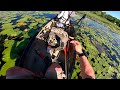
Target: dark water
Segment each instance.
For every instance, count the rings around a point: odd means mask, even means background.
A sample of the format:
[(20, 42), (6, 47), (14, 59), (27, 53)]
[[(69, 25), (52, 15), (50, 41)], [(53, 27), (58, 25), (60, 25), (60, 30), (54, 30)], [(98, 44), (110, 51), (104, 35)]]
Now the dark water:
[(113, 42), (117, 42), (118, 43), (117, 46), (119, 45), (120, 47), (120, 35), (111, 31), (111, 30), (106, 27), (102, 25), (97, 23), (98, 22), (91, 21), (93, 20), (88, 19), (89, 23), (86, 25), (93, 27), (95, 31), (96, 30), (97, 32), (97, 30), (103, 33), (108, 36), (110, 35), (112, 36), (108, 39), (112, 38), (113, 40)]
[(47, 18), (53, 18), (57, 15), (55, 14), (53, 14), (43, 13), (43, 17), (44, 16)]
[[(107, 49), (114, 51), (116, 55), (116, 56), (114, 56), (113, 56), (109, 54), (108, 56), (110, 57), (118, 63), (116, 59), (116, 57), (117, 56), (120, 60), (120, 35), (111, 31), (111, 30), (106, 27), (102, 25), (87, 18), (86, 17), (85, 22), (87, 22), (87, 26), (92, 27), (95, 31), (97, 33), (94, 33), (101, 36), (102, 37), (106, 37), (103, 39), (107, 40), (105, 41), (109, 43), (106, 44), (111, 45), (111, 43), (113, 48), (109, 48), (108, 46), (104, 44), (106, 49), (109, 50)], [(97, 47), (99, 47), (98, 50), (100, 47), (100, 46)], [(102, 47), (104, 46), (101, 46), (101, 48)]]
[(17, 22), (17, 20), (21, 19), (21, 15), (16, 15), (16, 17), (14, 18), (17, 18), (11, 21), (14, 26)]
[[(107, 52), (109, 55), (108, 56), (118, 63), (117, 59), (116, 61), (116, 57), (117, 56), (120, 60), (120, 35), (111, 31), (111, 30), (104, 26), (98, 23), (87, 18), (85, 18), (84, 21), (85, 22), (87, 23), (87, 26), (91, 27), (95, 30), (95, 34), (99, 35), (101, 37), (106, 37), (103, 39), (107, 41), (105, 42), (108, 42), (108, 45), (111, 45), (111, 43), (113, 48), (109, 48), (107, 45), (103, 44), (103, 46), (99, 45), (100, 44), (96, 45), (95, 45), (99, 52), (101, 52), (105, 50), (106, 50), (106, 54)], [(55, 17), (56, 14), (48, 14), (44, 13), (44, 17), (45, 16), (49, 18), (51, 18)], [(114, 51), (116, 55), (116, 56), (115, 56), (110, 55), (108, 51)], [(76, 15), (74, 18), (72, 18), (74, 22), (74, 19), (77, 19), (81, 17)], [(84, 32), (87, 34), (89, 34), (89, 32)], [(90, 39), (92, 38), (91, 36)]]
[(40, 14), (35, 14), (31, 15), (34, 16), (41, 18), (43, 17), (48, 18), (54, 18), (57, 14), (52, 13), (54, 14), (50, 13), (44, 12)]

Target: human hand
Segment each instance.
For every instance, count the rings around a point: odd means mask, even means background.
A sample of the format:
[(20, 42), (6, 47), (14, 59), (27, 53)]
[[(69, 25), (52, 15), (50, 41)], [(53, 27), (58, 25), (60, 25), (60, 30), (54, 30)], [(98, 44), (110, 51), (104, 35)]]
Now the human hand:
[(76, 51), (76, 52), (80, 54), (84, 52), (82, 52), (82, 47), (80, 43), (81, 42), (75, 41), (77, 40), (73, 40), (69, 43), (73, 44), (74, 48)]

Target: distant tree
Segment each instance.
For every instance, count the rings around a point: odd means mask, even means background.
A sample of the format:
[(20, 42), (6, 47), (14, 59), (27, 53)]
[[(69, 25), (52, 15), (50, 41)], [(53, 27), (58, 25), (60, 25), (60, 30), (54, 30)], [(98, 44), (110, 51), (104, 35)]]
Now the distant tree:
[(115, 17), (112, 16), (108, 14), (105, 13), (107, 12), (99, 11), (89, 11), (92, 13), (102, 17), (106, 19), (120, 27), (120, 20)]
[(110, 15), (108, 15), (107, 14), (106, 19), (112, 22), (114, 22), (114, 18)]
[(101, 16), (101, 11), (90, 11), (93, 13), (99, 16)]
[(101, 12), (101, 16), (104, 18), (106, 18), (106, 12)]
[(120, 20), (118, 19), (116, 19), (116, 26), (117, 24), (120, 28)]

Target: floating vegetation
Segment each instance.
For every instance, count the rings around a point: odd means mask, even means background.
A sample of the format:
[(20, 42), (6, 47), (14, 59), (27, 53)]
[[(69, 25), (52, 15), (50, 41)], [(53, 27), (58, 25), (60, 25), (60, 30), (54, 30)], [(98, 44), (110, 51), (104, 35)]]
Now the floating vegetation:
[[(77, 38), (81, 43), (85, 52), (89, 53), (90, 54), (86, 54), (88, 58), (89, 61), (93, 67), (93, 68), (95, 72), (97, 80), (98, 79), (113, 79), (120, 78), (119, 74), (118, 74), (120, 70), (119, 71), (120, 64), (119, 66), (120, 59), (119, 54), (120, 56), (120, 50), (119, 46), (120, 46), (119, 42), (116, 42), (116, 40), (120, 39), (120, 35), (116, 33), (117, 37), (118, 36), (117, 38), (111, 34), (113, 34), (113, 32), (111, 30), (103, 26), (101, 28), (101, 25), (87, 18), (84, 21), (84, 27), (78, 28), (76, 25), (76, 30)], [(72, 79), (74, 79), (78, 76), (74, 76), (77, 74), (76, 68), (74, 71), (76, 71), (73, 74)], [(86, 23), (87, 21), (87, 25)], [(116, 45), (118, 46), (115, 46)], [(79, 68), (78, 69), (79, 71)]]
[[(6, 74), (6, 70), (11, 67), (15, 66), (16, 61), (22, 54), (27, 44), (29, 43), (30, 39), (31, 38), (35, 35), (38, 29), (45, 23), (52, 18), (45, 18), (47, 17), (43, 16), (44, 15), (42, 14), (46, 12), (42, 12), (42, 13), (37, 11), (38, 12), (31, 13), (33, 12), (29, 12), (29, 13), (25, 11), (15, 12), (7, 11), (5, 12), (0, 12), (0, 19), (1, 17), (0, 26), (0, 65), (1, 67), (0, 72), (0, 76), (5, 76)], [(33, 16), (36, 15), (35, 17)]]
[[(0, 76), (5, 76), (6, 74), (6, 70), (11, 67), (15, 66), (16, 62), (16, 61), (22, 54), (26, 46), (29, 42), (32, 37), (37, 33), (37, 31), (42, 25), (55, 16), (57, 12), (51, 12), (53, 11), (46, 12), (40, 11), (0, 11)], [(75, 30), (77, 35), (76, 37), (81, 43), (88, 59), (92, 66), (95, 72), (96, 78), (99, 79), (119, 79), (120, 77), (120, 35), (116, 33), (116, 30), (111, 30), (104, 26), (104, 24), (98, 24), (97, 22), (90, 20), (93, 19), (86, 18), (83, 23), (83, 27), (75, 26)], [(80, 65), (76, 60), (74, 71), (72, 75), (72, 79), (77, 79), (81, 78), (80, 71)], [(80, 17), (81, 14), (78, 13), (75, 18), (75, 19)]]

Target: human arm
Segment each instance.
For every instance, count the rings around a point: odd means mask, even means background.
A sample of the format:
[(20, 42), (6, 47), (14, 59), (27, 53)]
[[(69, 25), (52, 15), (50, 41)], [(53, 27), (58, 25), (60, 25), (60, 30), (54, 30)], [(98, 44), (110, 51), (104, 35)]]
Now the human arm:
[[(83, 79), (88, 78), (95, 79), (95, 76), (94, 71), (87, 58), (85, 55), (81, 56), (80, 57), (80, 61), (79, 59), (81, 71), (81, 75)], [(82, 54), (83, 52), (82, 51), (82, 47), (80, 43), (81, 42), (75, 41), (77, 40), (73, 40), (69, 43), (72, 43), (74, 47), (74, 48), (78, 54)]]

